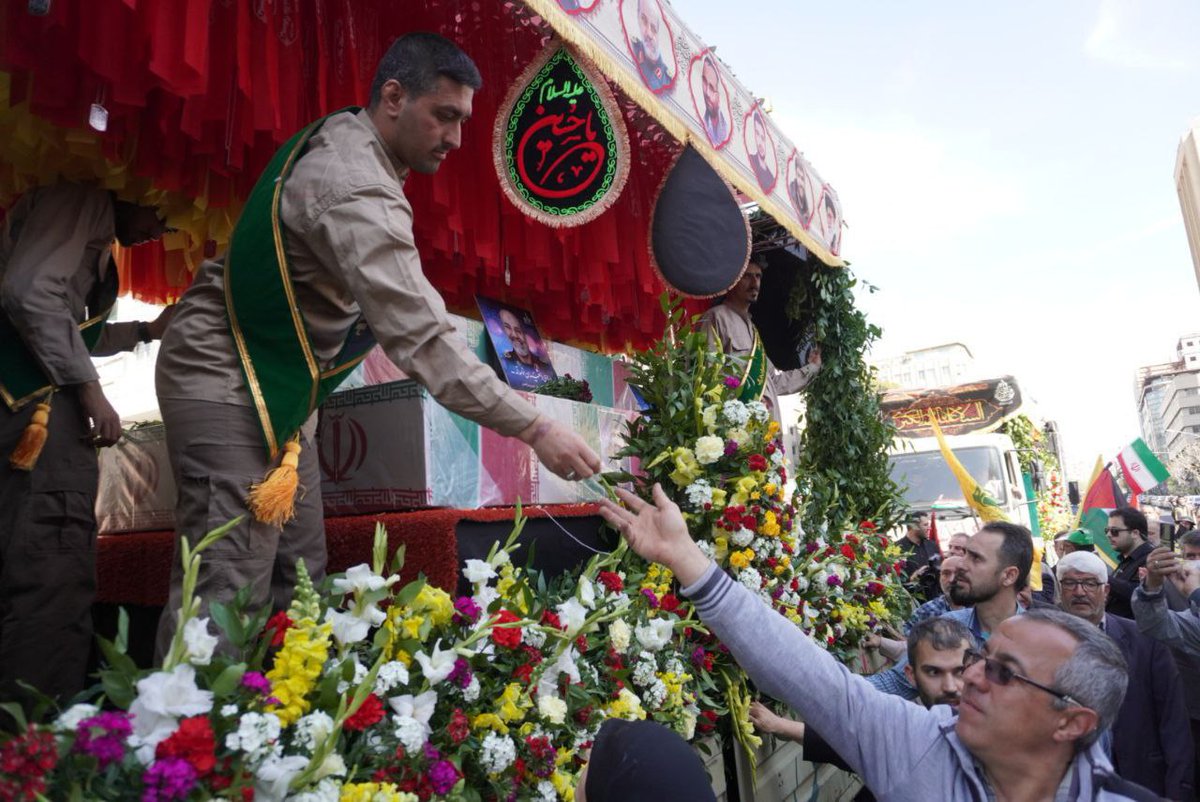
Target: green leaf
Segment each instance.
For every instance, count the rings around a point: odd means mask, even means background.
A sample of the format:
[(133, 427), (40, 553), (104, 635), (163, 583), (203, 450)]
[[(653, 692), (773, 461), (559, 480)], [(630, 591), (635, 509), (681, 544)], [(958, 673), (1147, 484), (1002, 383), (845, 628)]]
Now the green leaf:
[(228, 697), (239, 685), (247, 669), (247, 665), (243, 663), (238, 663), (225, 668), (212, 683), (210, 689), (217, 699)]

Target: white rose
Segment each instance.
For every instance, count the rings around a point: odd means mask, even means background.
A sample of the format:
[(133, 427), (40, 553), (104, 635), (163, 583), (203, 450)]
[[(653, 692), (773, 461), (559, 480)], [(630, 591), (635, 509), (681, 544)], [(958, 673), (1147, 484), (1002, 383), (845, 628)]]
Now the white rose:
[(538, 711), (542, 718), (552, 724), (563, 724), (568, 709), (566, 702), (556, 696), (539, 696), (538, 703)]
[(724, 442), (722, 438), (710, 435), (706, 435), (697, 439), (694, 451), (698, 462), (703, 465), (712, 464), (721, 458), (724, 454)]

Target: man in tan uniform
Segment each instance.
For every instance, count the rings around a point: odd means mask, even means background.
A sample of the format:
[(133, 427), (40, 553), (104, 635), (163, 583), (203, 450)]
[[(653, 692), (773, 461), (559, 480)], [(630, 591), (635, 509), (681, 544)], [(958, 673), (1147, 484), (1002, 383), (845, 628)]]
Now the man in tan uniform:
[[(759, 341), (758, 334), (750, 315), (750, 305), (757, 300), (761, 286), (763, 268), (751, 260), (739, 281), (726, 295), (722, 302), (707, 310), (701, 318), (701, 325), (708, 333), (710, 342), (714, 347), (719, 344), (725, 353), (750, 360)], [(800, 392), (810, 383), (821, 367), (820, 349), (814, 348), (810, 354), (808, 363), (797, 369), (779, 372), (766, 360), (764, 386), (761, 399), (767, 406), (773, 419), (779, 421), (778, 395)]]
[[(441, 298), (424, 276), (412, 234), (412, 210), (402, 188), (410, 171), (431, 175), (461, 142), (461, 126), (470, 117), (473, 93), (482, 83), (473, 61), (454, 44), (438, 35), (417, 33), (400, 37), (380, 61), (367, 110), (334, 114), (323, 121), (283, 182), (278, 214), (294, 302), (306, 328), (314, 359), (324, 371), (337, 359), (349, 332), (363, 320), (388, 357), (450, 410), (530, 445), (549, 469), (568, 479), (586, 478), (600, 469), (600, 459), (576, 433), (542, 416), (473, 355), (458, 339)], [(182, 301), (159, 358), (156, 385), (167, 433), (168, 451), (178, 483), (177, 526), (180, 537), (196, 542), (207, 531), (245, 513), (247, 490), (272, 464), (264, 448), (264, 432), (240, 364), (226, 304), (226, 262), (205, 262)], [(302, 557), (313, 578), (323, 577), (326, 555), (313, 414), (300, 429), (299, 482), (306, 491), (297, 501), (295, 517), (280, 529), (249, 518), (205, 553), (197, 593), (204, 602), (228, 601), (241, 587), (250, 586), (253, 604), (283, 607), (290, 602), (296, 559)], [(165, 653), (180, 601), (181, 570), (176, 559), (169, 604), (160, 623), (158, 648)], [(239, 327), (254, 326), (253, 316), (237, 315)]]
[[(115, 444), (121, 435), (121, 421), (103, 393), (91, 356), (115, 353), (160, 337), (169, 319), (169, 310), (150, 323), (102, 323), (117, 294), (117, 275), (108, 253), (115, 237), (125, 247), (158, 238), (166, 231), (155, 210), (116, 200), (110, 191), (66, 183), (30, 190), (8, 212), (0, 248), (0, 374), (0, 484), (0, 702), (24, 698), (17, 681), (29, 683), (43, 693), (65, 700), (83, 689), (92, 633), (91, 607), (95, 593), (95, 502), (98, 478), (97, 448)], [(36, 403), (48, 399), (51, 405), (45, 444), (30, 471), (12, 468), (8, 459), (34, 414)], [(96, 319), (96, 326), (80, 327), (88, 319)]]

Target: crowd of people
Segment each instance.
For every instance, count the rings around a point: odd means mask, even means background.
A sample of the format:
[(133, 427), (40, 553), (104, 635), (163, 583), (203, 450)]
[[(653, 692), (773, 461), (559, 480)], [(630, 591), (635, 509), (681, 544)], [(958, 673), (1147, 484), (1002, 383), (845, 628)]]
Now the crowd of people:
[[(366, 109), (336, 112), (308, 129), (285, 173), (263, 175), (267, 185), (281, 184), (277, 205), (247, 205), (240, 236), (274, 230), (285, 245), (274, 256), (289, 277), (285, 298), (247, 297), (263, 314), (235, 319), (229, 259), (206, 262), (180, 303), (152, 322), (102, 326), (92, 338), (80, 324), (103, 317), (116, 294), (116, 273), (108, 254), (114, 240), (128, 247), (162, 236), (167, 227), (157, 210), (120, 202), (108, 191), (66, 183), (29, 192), (8, 214), (0, 254), (0, 305), (5, 349), (24, 358), (31, 378), (5, 367), (0, 449), (9, 453), (40, 437), (33, 463), (0, 466), (0, 699), (23, 699), (25, 686), (64, 700), (83, 688), (94, 592), (96, 451), (120, 438), (120, 422), (100, 387), (90, 356), (162, 338), (157, 386), (179, 498), (176, 514), (179, 541), (193, 544), (213, 527), (245, 513), (247, 490), (285, 454), (309, 491), (282, 527), (248, 516), (206, 556), (197, 591), (205, 604), (228, 601), (245, 586), (259, 605), (286, 606), (300, 556), (319, 582), (326, 551), (312, 423), (318, 395), (289, 419), (263, 372), (310, 369), (290, 362), (297, 343), (313, 363), (333, 370), (352, 333), (367, 328), (391, 359), (451, 410), (528, 444), (553, 472), (580, 480), (600, 470), (600, 459), (575, 432), (543, 417), (459, 343), (440, 297), (422, 274), (403, 185), (410, 171), (433, 173), (457, 146), (482, 78), (468, 56), (442, 37), (414, 33), (398, 39), (381, 61)], [(944, 556), (926, 515), (913, 515), (900, 542), (911, 592), (921, 603), (901, 633), (871, 642), (895, 664), (866, 678), (854, 675), (794, 626), (720, 571), (692, 540), (678, 509), (657, 489), (651, 503), (620, 490), (623, 505), (603, 502), (603, 514), (644, 558), (670, 567), (704, 620), (763, 691), (799, 718), (757, 702), (749, 713), (759, 730), (802, 743), (806, 757), (851, 769), (878, 798), (928, 800), (1194, 799), (1200, 729), (1200, 532), (1185, 533), (1176, 551), (1155, 541), (1147, 517), (1132, 507), (1113, 510), (1105, 533), (1121, 560), (1109, 568), (1082, 529), (1062, 534), (1057, 565), (1035, 564), (1031, 532), (1018, 524), (994, 523), (950, 538)], [(698, 761), (670, 733), (622, 723), (601, 731), (591, 772), (577, 799), (708, 799)], [(751, 264), (735, 288), (702, 320), (715, 346), (761, 367), (756, 387), (777, 417), (776, 395), (805, 388), (822, 366), (818, 349), (795, 371), (774, 371), (748, 312), (759, 292), (762, 266)], [(172, 637), (181, 579), (178, 561), (159, 642)], [(288, 320), (270, 314), (275, 302), (297, 309), (305, 325), (286, 332)], [(1042, 575), (1041, 591), (1029, 588), (1033, 571)]]

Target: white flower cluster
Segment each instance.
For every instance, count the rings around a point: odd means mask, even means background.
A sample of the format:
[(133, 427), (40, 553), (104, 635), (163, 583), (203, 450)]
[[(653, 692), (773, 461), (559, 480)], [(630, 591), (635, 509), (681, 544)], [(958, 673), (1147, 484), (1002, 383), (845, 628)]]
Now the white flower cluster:
[(740, 427), (745, 425), (750, 420), (750, 413), (745, 404), (740, 401), (735, 400), (725, 401), (722, 410), (722, 415), (725, 420), (732, 425)]
[(762, 577), (758, 570), (752, 567), (746, 567), (740, 571), (737, 578), (739, 582), (752, 591), (759, 592), (761, 588)]
[(226, 735), (225, 744), (227, 749), (245, 752), (251, 763), (256, 763), (273, 754), (277, 753), (279, 749), (278, 742), (281, 731), (280, 719), (273, 714), (266, 714), (251, 712), (241, 716), (237, 730)]
[(543, 780), (538, 783), (537, 790), (538, 795), (537, 799), (541, 802), (557, 802), (558, 796), (556, 791), (552, 782), (548, 780)]
[(408, 753), (413, 754), (419, 753), (426, 741), (425, 727), (418, 721), (410, 716), (395, 716), (393, 719), (395, 735)]
[(541, 649), (545, 642), (546, 638), (546, 633), (532, 627), (522, 628), (522, 642), (536, 649)]
[(715, 559), (716, 555), (716, 551), (714, 546), (709, 540), (702, 540), (697, 541), (697, 545), (703, 554), (710, 559)]
[(646, 687), (655, 681), (655, 675), (657, 667), (653, 657), (650, 653), (643, 651), (638, 657), (636, 664), (632, 673), (632, 679), (635, 684), (641, 687)]
[(377, 674), (373, 692), (380, 697), (386, 697), (390, 691), (398, 687), (407, 685), (409, 681), (409, 673), (407, 668), (401, 661), (389, 661), (381, 666)]
[(767, 407), (760, 401), (752, 401), (747, 404), (746, 407), (750, 417), (760, 423), (766, 423), (770, 416)]
[(657, 709), (661, 707), (666, 700), (667, 690), (665, 683), (656, 676), (643, 693), (643, 701), (645, 705), (651, 709)]
[(462, 689), (462, 693), (464, 700), (468, 703), (474, 703), (479, 697), (481, 688), (477, 678), (473, 674), (470, 682), (466, 688)]
[[(352, 683), (345, 680), (339, 681), (337, 688), (339, 694), (345, 694), (352, 686), (357, 687), (362, 684), (370, 670), (359, 661), (357, 655), (352, 655), (348, 659), (352, 660), (354, 667), (354, 675)], [(340, 665), (337, 670), (341, 670)]]
[(494, 732), (489, 732), (483, 741), (481, 751), (480, 760), (484, 769), (491, 774), (499, 774), (509, 767), (514, 761), (516, 757), (516, 749), (511, 739), (507, 736)]
[(750, 544), (753, 540), (755, 536), (753, 531), (745, 527), (740, 527), (729, 535), (730, 540), (735, 547), (742, 548)]
[(697, 510), (702, 510), (705, 504), (710, 504), (712, 500), (713, 489), (708, 480), (700, 478), (686, 488), (685, 493), (688, 504), (693, 508)]
[(288, 797), (288, 802), (339, 802), (341, 795), (341, 782), (327, 778), (320, 781), (316, 787)]
[(564, 723), (568, 708), (566, 702), (557, 696), (553, 695), (546, 695), (538, 698), (538, 711), (542, 718), (552, 724), (560, 725)]
[(332, 733), (334, 726), (333, 719), (326, 713), (318, 710), (301, 717), (296, 723), (292, 739), (306, 751), (311, 752)]
[(638, 641), (644, 648), (650, 651), (658, 651), (665, 647), (670, 640), (673, 632), (673, 622), (664, 618), (651, 619), (646, 625), (639, 624), (635, 629), (635, 634)]
[(717, 462), (724, 454), (724, 442), (722, 438), (711, 435), (706, 435), (697, 439), (694, 450), (697, 461), (702, 465), (707, 465)]
[(623, 619), (619, 618), (612, 621), (609, 627), (609, 633), (610, 643), (615, 650), (619, 653), (623, 653), (628, 650), (631, 640), (631, 631), (627, 623)]

